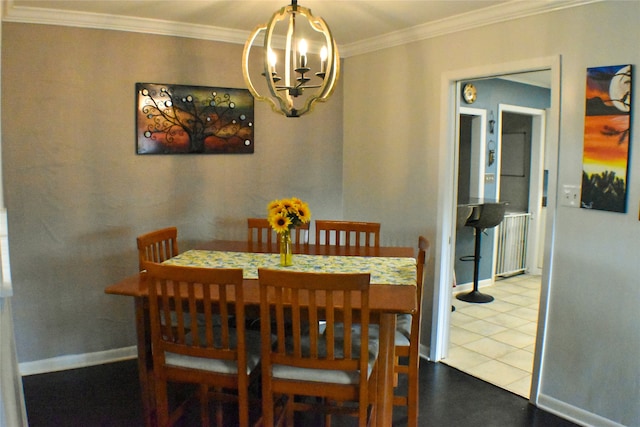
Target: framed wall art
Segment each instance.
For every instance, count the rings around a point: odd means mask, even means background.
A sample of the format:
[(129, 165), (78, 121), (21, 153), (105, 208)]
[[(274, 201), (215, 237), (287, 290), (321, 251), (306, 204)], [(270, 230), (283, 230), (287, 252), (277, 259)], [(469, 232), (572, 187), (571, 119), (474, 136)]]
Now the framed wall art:
[(581, 208), (593, 209), (625, 213), (626, 209), (629, 155), (631, 140), (631, 111), (632, 65), (620, 65), (587, 68), (585, 121), (584, 134), (582, 186), (581, 193)]
[(247, 89), (224, 88), (148, 83), (136, 83), (136, 106), (137, 154), (201, 154), (254, 153), (254, 98)]

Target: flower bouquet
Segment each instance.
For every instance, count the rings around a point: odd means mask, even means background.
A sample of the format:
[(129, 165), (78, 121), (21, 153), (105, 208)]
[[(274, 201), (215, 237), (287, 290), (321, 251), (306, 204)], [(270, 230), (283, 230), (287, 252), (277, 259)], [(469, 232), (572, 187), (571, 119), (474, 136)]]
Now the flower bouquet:
[(296, 197), (288, 199), (275, 200), (269, 203), (267, 210), (268, 214), (267, 218), (271, 226), (279, 234), (280, 245), (281, 265), (286, 266), (292, 265), (292, 256), (291, 229), (303, 224), (309, 223), (311, 217), (311, 213), (306, 203)]

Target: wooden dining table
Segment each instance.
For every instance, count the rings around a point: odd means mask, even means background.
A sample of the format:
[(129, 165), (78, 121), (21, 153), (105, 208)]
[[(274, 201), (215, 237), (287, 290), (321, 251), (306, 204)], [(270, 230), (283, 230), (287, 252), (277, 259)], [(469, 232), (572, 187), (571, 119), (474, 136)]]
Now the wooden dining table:
[[(392, 425), (394, 369), (394, 342), (396, 313), (412, 313), (417, 307), (415, 280), (415, 262), (409, 267), (404, 259), (403, 269), (404, 279), (395, 279), (395, 275), (377, 277), (378, 284), (373, 279), (370, 288), (370, 310), (377, 315), (380, 326), (379, 338), (380, 342), (376, 426), (388, 426)], [(139, 272), (105, 288), (107, 294), (133, 297), (134, 301), (139, 373), (145, 426), (155, 426), (155, 402), (153, 390), (153, 363), (150, 332), (150, 322), (148, 306), (148, 289), (145, 272)], [(308, 256), (317, 256), (318, 264), (329, 262), (332, 257), (347, 257), (335, 260), (337, 264), (344, 264), (349, 257), (415, 258), (415, 250), (410, 247), (369, 247), (353, 248), (307, 244), (294, 245), (294, 254), (301, 254), (309, 261)], [(229, 241), (215, 240), (197, 247), (199, 251), (211, 251), (224, 252), (227, 259), (233, 259), (233, 253), (278, 253), (278, 244), (254, 243), (243, 241)], [(255, 277), (248, 277), (245, 273), (245, 305), (258, 307), (260, 303), (258, 281)], [(202, 257), (203, 253), (191, 253), (191, 263)], [(413, 280), (406, 281), (407, 267), (412, 268)], [(260, 265), (269, 269), (270, 265)], [(291, 268), (295, 270), (295, 255), (294, 264)], [(242, 255), (235, 258), (242, 259)], [(377, 260), (370, 260), (375, 264)]]

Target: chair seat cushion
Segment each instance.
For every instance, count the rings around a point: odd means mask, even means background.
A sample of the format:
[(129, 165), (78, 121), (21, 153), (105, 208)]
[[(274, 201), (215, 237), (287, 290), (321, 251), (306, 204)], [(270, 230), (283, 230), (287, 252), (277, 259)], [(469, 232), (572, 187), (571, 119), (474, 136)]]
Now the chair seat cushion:
[[(359, 384), (359, 371), (329, 370), (305, 368), (301, 368), (274, 364), (272, 367), (272, 377), (278, 378), (305, 381), (320, 382), (340, 384)], [(368, 346), (368, 357), (369, 355), (367, 378), (371, 375), (379, 352), (379, 347), (378, 332), (377, 328), (374, 329), (370, 327)], [(343, 330), (344, 324), (336, 324), (335, 331), (335, 350), (336, 358), (340, 358), (344, 355)], [(361, 334), (359, 325), (353, 325), (352, 330), (353, 337), (352, 348), (352, 354), (359, 354), (361, 340), (357, 337)], [(326, 338), (320, 337), (318, 344), (318, 352), (321, 357), (326, 356)], [(310, 350), (309, 339), (308, 335), (301, 338), (302, 353), (308, 355)], [(325, 328), (324, 322), (319, 325), (319, 331), (324, 336)], [(289, 341), (286, 348), (291, 349)]]
[[(410, 344), (410, 338), (402, 331), (400, 331), (396, 328), (394, 339), (394, 344), (396, 347), (401, 346), (409, 346)], [(379, 334), (378, 325), (370, 325), (370, 328), (373, 332), (374, 330), (376, 334)]]
[[(353, 371), (329, 370), (320, 369), (302, 368), (283, 365), (274, 365), (272, 367), (272, 377), (280, 379), (295, 380), (310, 382), (316, 382), (342, 384), (346, 385), (359, 383), (359, 371)], [(369, 363), (369, 370), (367, 378), (371, 374), (375, 360)]]
[[(212, 359), (182, 355), (166, 351), (165, 356), (165, 363), (168, 365), (208, 371), (226, 374), (238, 374), (237, 362), (233, 361)], [(255, 369), (259, 362), (261, 349), (260, 344), (260, 332), (248, 330), (245, 332), (247, 355), (247, 373), (251, 373)], [(233, 348), (237, 342), (237, 337), (235, 329), (230, 329), (230, 337)]]
[(405, 336), (408, 341), (411, 335), (411, 330), (413, 315), (406, 313), (402, 314), (398, 314), (396, 317), (396, 332), (401, 334)]
[[(410, 346), (410, 338), (412, 315), (410, 314), (399, 314), (396, 318), (396, 327), (394, 339), (394, 346)], [(375, 324), (370, 324), (369, 327), (370, 333), (368, 334), (378, 340), (379, 335), (379, 325)], [(353, 333), (359, 333), (359, 325), (355, 325), (351, 328)], [(340, 333), (341, 324), (336, 324), (336, 334)], [(324, 334), (324, 325), (320, 325), (320, 332)]]
[[(221, 326), (222, 322), (219, 314), (215, 314), (211, 315), (213, 326)], [(203, 326), (206, 324), (205, 319), (205, 315), (202, 313), (197, 313), (197, 323), (199, 326)], [(191, 325), (191, 315), (188, 313), (183, 313), (182, 317), (184, 323), (187, 327)], [(176, 326), (178, 323), (178, 318), (176, 312), (172, 311), (170, 315), (171, 321), (171, 325)], [(161, 313), (161, 322), (165, 325), (164, 317), (164, 313)]]
[(410, 346), (410, 339), (401, 332), (400, 332), (396, 330), (395, 334), (394, 345), (397, 347), (403, 346), (406, 347)]

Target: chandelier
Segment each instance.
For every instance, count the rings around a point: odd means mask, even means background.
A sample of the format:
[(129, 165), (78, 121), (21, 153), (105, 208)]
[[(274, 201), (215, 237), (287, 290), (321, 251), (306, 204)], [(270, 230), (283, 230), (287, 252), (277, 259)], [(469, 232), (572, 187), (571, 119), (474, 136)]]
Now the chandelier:
[(310, 10), (297, 4), (297, 0), (292, 0), (291, 4), (274, 13), (270, 21), (255, 28), (244, 46), (242, 67), (244, 79), (250, 91), (256, 99), (270, 103), (273, 110), (288, 117), (298, 117), (310, 111), (315, 101), (326, 101), (334, 90), (339, 74), (339, 58), (337, 46), (329, 28), (322, 18), (313, 16)]

